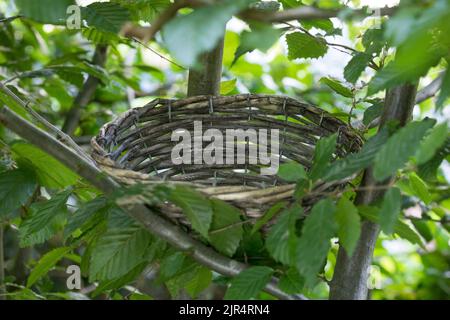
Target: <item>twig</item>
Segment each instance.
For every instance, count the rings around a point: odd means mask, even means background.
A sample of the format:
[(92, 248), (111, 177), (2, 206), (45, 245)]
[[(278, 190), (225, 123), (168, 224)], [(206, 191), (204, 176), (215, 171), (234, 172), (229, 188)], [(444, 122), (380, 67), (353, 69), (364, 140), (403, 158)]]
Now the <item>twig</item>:
[(176, 1), (164, 11), (160, 14), (158, 18), (154, 21), (148, 30), (146, 36), (146, 40), (148, 41), (152, 39), (155, 35), (163, 26), (165, 24), (174, 17), (179, 9), (189, 6), (195, 6), (195, 2), (193, 1), (179, 0), (180, 1)]
[(0, 18), (0, 23), (8, 23), (12, 21), (23, 17), (22, 15), (17, 15), (15, 16), (9, 17), (1, 19)]
[[(248, 9), (238, 14), (238, 17), (247, 20), (253, 20), (274, 23), (279, 23), (297, 20), (307, 20), (324, 19), (338, 17), (341, 12), (340, 10), (329, 10), (317, 8), (310, 6), (302, 6), (302, 7), (279, 11), (272, 12), (264, 10), (252, 9)], [(175, 16), (178, 10), (187, 7), (194, 8), (214, 4), (212, 1), (200, 0), (180, 0), (175, 2), (164, 11), (161, 14), (150, 27), (145, 27), (126, 25), (122, 31), (124, 36), (134, 38), (138, 35), (145, 42), (152, 40), (157, 32), (161, 30), (163, 26)], [(391, 15), (396, 11), (396, 7), (392, 8), (385, 7), (380, 9), (380, 15)], [(359, 10), (355, 10), (349, 15), (350, 17), (367, 16), (367, 11), (363, 9)]]
[[(180, 251), (189, 252), (190, 256), (199, 263), (221, 274), (232, 277), (237, 275), (249, 266), (221, 255), (215, 251), (194, 239), (144, 205), (140, 204), (133, 204), (122, 208), (125, 212), (142, 224), (148, 231), (166, 241)], [(51, 155), (84, 178), (108, 196), (114, 193), (121, 186), (103, 173), (94, 165), (86, 160), (74, 151), (63, 144), (48, 134), (19, 116), (4, 105), (0, 110), (0, 123), (22, 137)], [(277, 279), (273, 278), (271, 282), (265, 286), (265, 291), (281, 299), (306, 299), (302, 296), (296, 296), (288, 295), (278, 288), (277, 283)]]
[(408, 220), (415, 221), (430, 221), (442, 224), (448, 224), (450, 221), (443, 219), (434, 219), (430, 217), (421, 217), (421, 218), (406, 216), (404, 216), (402, 217)]
[(46, 128), (50, 132), (66, 145), (74, 150), (87, 161), (93, 163), (91, 158), (86, 154), (84, 150), (73, 141), (72, 138), (60, 130), (55, 126), (49, 122), (32, 108), (29, 101), (25, 102), (17, 96), (3, 84), (0, 81), (0, 90), (10, 97), (20, 106), (30, 114), (35, 120)]
[(129, 38), (133, 41), (141, 45), (145, 48), (149, 50), (157, 55), (161, 58), (184, 70), (186, 70), (186, 68), (178, 64), (172, 60), (166, 57), (155, 50), (142, 42), (135, 38)]
[(246, 224), (252, 222), (252, 220), (250, 219), (248, 220), (242, 221), (230, 224), (218, 229), (213, 230), (208, 233), (211, 235), (216, 234), (227, 230), (232, 228)]

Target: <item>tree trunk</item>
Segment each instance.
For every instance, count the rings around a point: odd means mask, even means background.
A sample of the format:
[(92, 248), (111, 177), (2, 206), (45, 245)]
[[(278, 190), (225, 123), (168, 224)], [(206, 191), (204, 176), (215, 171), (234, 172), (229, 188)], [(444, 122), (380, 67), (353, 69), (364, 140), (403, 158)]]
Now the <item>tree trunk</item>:
[(215, 48), (211, 52), (205, 53), (200, 56), (199, 62), (201, 66), (200, 70), (192, 69), (189, 70), (188, 90), (187, 96), (210, 95), (216, 96), (220, 95), (220, 87), (222, 71), (222, 63), (223, 55), (224, 41), (222, 38)]
[[(365, 220), (362, 225), (361, 235), (353, 255), (349, 257), (342, 246), (340, 246), (336, 263), (333, 279), (330, 285), (330, 299), (337, 300), (363, 300), (367, 299), (368, 293), (368, 288), (367, 283), (369, 275), (369, 268), (372, 262), (372, 258), (374, 249), (379, 232), (379, 225)], [(380, 123), (380, 128), (392, 120), (398, 121), (401, 126), (405, 125), (411, 117), (418, 85), (411, 85), (407, 84), (393, 88), (387, 92), (385, 102), (383, 114)], [(364, 204), (369, 205), (384, 195), (384, 191), (369, 189), (373, 187), (381, 185), (386, 185), (389, 180), (381, 183), (375, 181), (372, 175), (372, 169), (370, 168), (365, 171), (361, 185), (364, 190), (357, 193), (356, 202), (357, 205)]]

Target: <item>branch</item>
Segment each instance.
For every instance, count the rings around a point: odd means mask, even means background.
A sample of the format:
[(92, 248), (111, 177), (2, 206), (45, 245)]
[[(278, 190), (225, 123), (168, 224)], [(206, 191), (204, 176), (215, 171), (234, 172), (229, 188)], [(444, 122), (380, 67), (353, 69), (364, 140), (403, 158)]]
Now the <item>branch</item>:
[[(4, 106), (0, 108), (0, 123), (31, 143), (46, 152), (77, 173), (108, 196), (121, 186), (104, 173), (94, 165), (85, 159), (76, 152), (60, 142), (46, 132), (33, 125), (12, 111), (8, 107)], [(139, 222), (151, 233), (166, 241), (175, 248), (188, 254), (199, 263), (223, 275), (232, 277), (237, 275), (249, 266), (242, 263), (223, 256), (200, 242), (193, 239), (183, 232), (176, 226), (161, 217), (144, 205), (138, 204), (126, 205), (122, 207), (126, 213)], [(277, 279), (273, 278), (271, 282), (265, 286), (265, 291), (281, 299), (305, 299), (302, 295), (294, 296), (288, 295), (282, 291), (277, 286)]]
[[(236, 16), (244, 20), (251, 20), (272, 23), (276, 23), (287, 22), (295, 20), (307, 20), (324, 19), (338, 17), (343, 12), (340, 10), (330, 10), (322, 9), (310, 6), (301, 6), (301, 7), (274, 12), (265, 10), (256, 9), (247, 9)], [(122, 31), (125, 37), (136, 38), (144, 42), (147, 42), (153, 39), (157, 32), (161, 30), (163, 26), (175, 16), (178, 10), (187, 7), (194, 8), (214, 4), (213, 2), (204, 0), (181, 0), (175, 2), (170, 6), (155, 20), (151, 26), (147, 27), (138, 26), (130, 24), (125, 25)], [(359, 10), (353, 10), (347, 15), (350, 17), (368, 16), (368, 10), (363, 9)], [(393, 15), (397, 8), (392, 8), (386, 7), (380, 9), (380, 16)]]
[(425, 101), (430, 98), (434, 97), (436, 94), (440, 89), (441, 88), (444, 76), (444, 72), (441, 73), (441, 74), (428, 85), (419, 91), (416, 97), (415, 102), (417, 104), (419, 104)]
[(148, 27), (134, 26), (130, 24), (125, 25), (122, 31), (125, 37), (136, 38), (141, 39), (144, 43), (150, 41), (163, 26), (176, 15), (179, 9), (187, 7), (195, 7), (201, 4), (199, 1), (189, 0), (180, 0), (176, 1), (160, 14), (156, 20)]
[[(366, 300), (368, 291), (367, 284), (369, 268), (372, 261), (373, 252), (379, 232), (379, 225), (365, 220), (362, 225), (361, 235), (356, 248), (352, 256), (348, 256), (343, 247), (339, 248), (333, 279), (330, 286), (330, 299), (337, 300)], [(386, 93), (385, 104), (383, 114), (381, 118), (381, 128), (391, 120), (397, 120), (402, 127), (408, 122), (411, 117), (416, 95), (417, 85), (411, 85), (407, 84), (393, 88)], [(383, 196), (384, 189), (378, 187), (392, 183), (390, 178), (381, 183), (377, 182), (372, 175), (372, 169), (370, 168), (365, 171), (361, 185), (365, 190), (357, 191), (356, 204), (364, 204), (369, 205)]]
[[(89, 75), (87, 79), (82, 88), (75, 99), (73, 104), (71, 108), (66, 116), (65, 122), (63, 126), (63, 131), (68, 134), (72, 136), (79, 123), (81, 116), (81, 110), (89, 103), (93, 96), (100, 81), (96, 76)], [(107, 46), (103, 45), (98, 45), (96, 48), (93, 59), (93, 64), (103, 67), (105, 63), (107, 54)]]
[[(415, 104), (419, 104), (435, 96), (441, 88), (444, 76), (444, 72), (443, 72), (428, 85), (419, 91), (416, 96), (415, 100)], [(357, 120), (352, 123), (352, 127), (362, 130), (374, 128), (380, 125), (380, 117), (376, 117), (366, 128), (361, 120)]]
[[(243, 19), (250, 20), (255, 20), (274, 23), (277, 23), (295, 20), (305, 20), (324, 19), (338, 17), (342, 11), (338, 10), (331, 10), (321, 9), (309, 6), (302, 6), (300, 7), (281, 11), (273, 12), (263, 12), (259, 10), (247, 10), (240, 15)], [(396, 11), (396, 7), (390, 8), (386, 7), (380, 9), (381, 16), (392, 15)], [(350, 16), (354, 17), (361, 16), (367, 16), (367, 10), (362, 9), (360, 10), (353, 10)]]
[(49, 122), (32, 108), (30, 105), (30, 102), (25, 102), (20, 99), (17, 95), (10, 90), (4, 84), (0, 82), (0, 90), (10, 97), (14, 103), (21, 107), (29, 113), (35, 121), (40, 124), (44, 127), (66, 145), (74, 150), (88, 162), (94, 163), (92, 160), (80, 146), (73, 141), (71, 137), (64, 133), (55, 126)]

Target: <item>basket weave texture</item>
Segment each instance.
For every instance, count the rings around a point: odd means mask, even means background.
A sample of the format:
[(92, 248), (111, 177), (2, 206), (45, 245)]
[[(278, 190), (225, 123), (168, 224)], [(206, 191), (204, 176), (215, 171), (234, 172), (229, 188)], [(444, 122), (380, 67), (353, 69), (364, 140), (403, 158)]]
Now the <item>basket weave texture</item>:
[[(248, 153), (244, 164), (186, 164), (174, 165), (171, 158), (171, 152), (176, 143), (171, 138), (173, 131), (181, 128), (189, 131), (193, 137), (194, 121), (202, 121), (204, 131), (211, 128), (220, 130), (225, 135), (227, 129), (275, 129), (279, 130), (279, 152), (278, 157), (280, 164), (292, 160), (302, 164), (307, 170), (311, 168), (316, 142), (322, 138), (338, 132), (338, 142), (335, 157), (342, 157), (361, 148), (362, 140), (347, 124), (319, 108), (287, 97), (268, 95), (241, 94), (232, 96), (197, 96), (179, 100), (169, 99), (157, 99), (140, 108), (134, 108), (123, 114), (113, 121), (104, 125), (98, 135), (92, 139), (93, 157), (103, 170), (120, 182), (127, 185), (138, 183), (173, 183), (188, 184), (209, 197), (213, 197), (229, 202), (242, 210), (246, 217), (253, 219), (261, 217), (270, 206), (282, 200), (292, 201), (295, 185), (285, 181), (276, 175), (260, 175), (260, 165), (249, 164)], [(343, 181), (319, 184), (314, 191), (303, 199), (303, 205), (306, 211), (321, 198), (320, 194), (343, 186)], [(182, 224), (189, 224), (179, 208), (169, 204), (162, 206), (161, 212), (169, 218)], [(248, 140), (236, 142), (248, 144)], [(223, 155), (227, 144), (223, 143)], [(204, 142), (203, 147), (211, 143)]]

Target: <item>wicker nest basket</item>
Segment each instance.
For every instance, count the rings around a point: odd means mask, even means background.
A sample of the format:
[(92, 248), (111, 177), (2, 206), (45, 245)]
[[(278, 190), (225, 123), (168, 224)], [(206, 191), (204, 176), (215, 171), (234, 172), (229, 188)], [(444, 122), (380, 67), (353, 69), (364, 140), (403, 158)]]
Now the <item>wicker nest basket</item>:
[[(175, 183), (188, 184), (209, 197), (214, 197), (228, 202), (239, 208), (248, 219), (254, 220), (262, 216), (269, 207), (282, 200), (292, 201), (295, 185), (282, 180), (276, 175), (260, 175), (260, 165), (250, 164), (248, 153), (243, 164), (174, 164), (171, 157), (173, 148), (176, 143), (171, 138), (173, 131), (181, 128), (193, 134), (195, 121), (202, 121), (204, 131), (211, 128), (220, 130), (225, 137), (226, 129), (264, 129), (268, 130), (277, 129), (279, 133), (278, 158), (280, 163), (293, 160), (303, 165), (306, 169), (310, 168), (316, 143), (322, 137), (338, 132), (337, 158), (360, 149), (363, 141), (347, 124), (321, 109), (288, 97), (266, 95), (242, 94), (232, 96), (197, 96), (179, 100), (167, 99), (157, 99), (140, 108), (131, 109), (113, 121), (104, 125), (98, 135), (92, 139), (93, 157), (100, 167), (118, 181), (126, 185), (138, 183)], [(303, 199), (303, 205), (306, 211), (321, 198), (320, 194), (342, 188), (344, 181), (319, 184), (314, 191)], [(171, 220), (184, 225), (190, 225), (180, 209), (170, 204), (163, 204), (160, 212)], [(249, 144), (249, 139), (245, 141), (237, 141), (235, 145), (242, 144)], [(223, 143), (223, 155), (227, 150), (226, 143)], [(203, 148), (211, 142), (203, 142)], [(191, 148), (192, 153), (197, 151)]]

